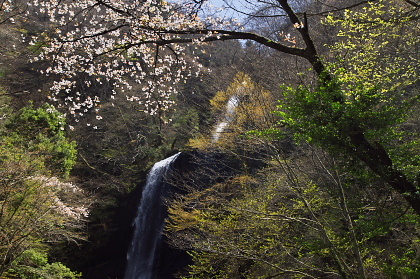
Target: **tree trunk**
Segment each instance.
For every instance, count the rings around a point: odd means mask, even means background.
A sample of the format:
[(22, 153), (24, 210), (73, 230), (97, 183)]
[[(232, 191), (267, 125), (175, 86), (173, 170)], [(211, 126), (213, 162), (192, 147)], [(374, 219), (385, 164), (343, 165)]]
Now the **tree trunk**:
[(394, 167), (391, 160), (383, 147), (379, 143), (375, 142), (376, 147), (371, 144), (365, 137), (363, 133), (356, 133), (358, 134), (349, 135), (350, 139), (356, 150), (355, 155), (394, 189), (403, 196), (418, 215), (420, 215), (420, 196), (417, 188), (415, 184), (409, 180), (405, 174)]

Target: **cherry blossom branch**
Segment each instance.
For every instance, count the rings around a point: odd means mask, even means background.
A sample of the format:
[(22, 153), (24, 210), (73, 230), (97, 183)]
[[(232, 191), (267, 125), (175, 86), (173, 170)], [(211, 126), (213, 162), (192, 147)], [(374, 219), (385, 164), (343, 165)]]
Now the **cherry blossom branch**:
[(93, 34), (89, 35), (85, 35), (80, 37), (68, 40), (60, 40), (62, 39), (58, 40), (63, 43), (70, 43), (80, 41), (86, 39), (93, 38), (105, 35), (125, 27), (129, 27), (129, 25), (127, 24), (122, 24), (110, 29), (109, 29)]
[[(190, 15), (187, 5), (181, 7), (168, 2), (142, 1), (133, 0), (126, 3), (121, 1), (89, 0), (81, 0), (77, 2), (70, 0), (61, 0), (53, 5), (47, 0), (34, 0), (44, 12), (50, 16), (52, 24), (56, 24), (55, 34), (43, 49), (44, 51), (34, 61), (49, 59), (54, 63), (43, 72), (47, 74), (56, 74), (62, 78), (51, 86), (51, 99), (59, 100), (58, 96), (65, 96), (64, 106), (69, 107), (70, 114), (76, 117), (81, 116), (88, 110), (97, 107), (99, 100), (86, 97), (78, 91), (76, 83), (80, 83), (76, 73), (83, 73), (100, 83), (104, 80), (112, 81), (112, 94), (116, 94), (116, 90), (123, 92), (133, 89), (131, 82), (141, 85), (141, 92), (137, 91), (136, 95), (126, 98), (140, 102), (151, 113), (155, 113), (159, 109), (168, 107), (172, 101), (170, 95), (176, 93), (176, 89), (173, 85), (195, 73), (197, 76), (202, 66), (197, 61), (197, 57), (185, 58), (184, 45), (189, 43), (196, 44), (207, 42), (233, 40), (251, 40), (277, 51), (304, 58), (311, 63), (316, 72), (320, 75), (325, 69), (319, 58), (309, 33), (306, 15), (303, 15), (303, 24), (285, 0), (278, 0), (276, 7), (283, 10), (297, 29), (306, 45), (305, 48), (290, 46), (251, 32), (234, 30), (232, 26), (218, 18), (201, 19), (196, 15)], [(163, 46), (171, 52), (160, 57), (156, 49), (162, 51)], [(83, 80), (83, 87), (89, 87), (93, 81)], [(30, 43), (35, 46), (40, 39), (34, 37)], [(86, 18), (83, 27), (75, 20)], [(160, 97), (156, 102), (150, 99), (154, 95)], [(157, 109), (151, 108), (151, 103)], [(73, 22), (74, 27), (68, 23)], [(174, 66), (179, 67), (175, 71)], [(198, 3), (202, 0), (193, 2)]]
[(134, 43), (129, 43), (123, 46), (118, 47), (114, 49), (127, 49), (131, 47), (146, 44), (155, 44), (161, 46), (170, 44), (179, 43), (210, 42), (218, 41), (235, 40), (251, 40), (276, 50), (286, 53), (298, 56), (305, 57), (305, 49), (287, 46), (260, 35), (250, 32), (243, 32), (224, 30), (214, 30), (204, 29), (202, 30), (175, 31), (161, 31), (162, 33), (167, 34), (190, 35), (217, 34), (211, 36), (199, 38), (192, 38), (194, 37), (186, 38), (175, 38), (169, 39), (151, 40), (147, 40), (141, 41)]

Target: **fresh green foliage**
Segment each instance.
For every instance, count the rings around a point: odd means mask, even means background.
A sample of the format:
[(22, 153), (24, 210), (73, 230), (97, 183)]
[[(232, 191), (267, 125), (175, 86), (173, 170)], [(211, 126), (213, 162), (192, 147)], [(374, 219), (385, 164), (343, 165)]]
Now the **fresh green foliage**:
[(7, 121), (0, 126), (2, 136), (0, 140), (0, 240), (0, 275), (5, 273), (20, 278), (75, 278), (69, 270), (60, 263), (48, 264), (39, 251), (48, 250), (48, 246), (39, 243), (55, 243), (64, 240), (83, 240), (80, 230), (88, 213), (87, 209), (84, 205), (84, 200), (82, 190), (72, 183), (64, 183), (55, 177), (50, 177), (51, 173), (60, 175), (67, 176), (75, 161), (75, 143), (70, 143), (64, 135), (64, 117), (48, 104), (36, 110), (32, 105), (21, 110), (16, 114), (7, 117)]
[(27, 150), (27, 152), (45, 156), (45, 165), (53, 174), (67, 177), (75, 162), (77, 149), (75, 141), (71, 142), (66, 138), (65, 130), (66, 124), (65, 116), (56, 110), (52, 105), (46, 104), (36, 110), (32, 104), (23, 108), (16, 114), (9, 118), (6, 124), (6, 132), (11, 140), (11, 144), (15, 145)]
[(343, 17), (328, 16), (323, 23), (338, 27), (337, 42), (330, 47), (339, 62), (334, 68), (337, 76), (346, 87), (351, 95), (357, 98), (356, 94), (351, 94), (352, 89), (362, 85), (366, 90), (374, 90), (381, 94), (396, 92), (416, 82), (419, 78), (420, 57), (418, 53), (418, 47), (420, 43), (420, 23), (417, 18), (419, 10), (403, 1), (388, 1), (381, 0), (370, 2), (364, 7), (358, 10), (346, 10)]
[(385, 269), (386, 273), (389, 277), (394, 279), (403, 278), (420, 278), (420, 271), (417, 260), (418, 254), (414, 249), (409, 249), (406, 251), (404, 251), (402, 256), (393, 254), (391, 255), (394, 265), (385, 263)]
[(336, 155), (343, 155), (356, 161), (364, 162), (371, 170), (381, 177), (396, 190), (405, 196), (414, 209), (419, 213), (418, 202), (418, 192), (416, 178), (420, 170), (419, 157), (415, 150), (418, 150), (418, 136), (405, 132), (402, 126), (413, 113), (413, 108), (417, 106), (419, 100), (416, 86), (418, 82), (419, 60), (418, 52), (419, 36), (413, 35), (418, 32), (418, 21), (415, 16), (418, 12), (413, 6), (395, 1), (388, 3), (384, 1), (375, 1), (357, 11), (346, 11), (343, 18), (328, 17), (325, 21), (338, 27), (338, 38), (343, 38), (331, 47), (337, 59), (336, 63), (331, 64), (319, 78), (318, 85), (310, 88), (302, 86), (284, 88), (284, 97), (280, 102), (278, 113), (297, 138), (312, 143), (329, 151)]
[[(381, 278), (392, 273), (400, 275), (400, 278), (412, 278), (418, 264), (417, 239), (419, 239), (419, 216), (405, 213), (398, 202), (390, 201), (388, 193), (381, 192), (377, 185), (361, 180), (355, 181), (353, 176), (344, 172), (338, 173), (333, 166), (327, 166), (329, 158), (320, 159), (320, 154), (312, 154), (318, 161), (314, 165), (302, 157), (298, 162), (280, 160), (256, 176), (238, 176), (223, 184), (217, 184), (208, 189), (195, 191), (173, 202), (170, 209), (170, 221), (167, 228), (173, 238), (190, 250), (194, 261), (183, 278), (316, 278), (324, 276), (331, 276), (339, 278)], [(400, 258), (408, 258), (401, 262)]]
[(295, 133), (297, 137), (333, 151), (342, 151), (351, 153), (352, 147), (349, 136), (362, 133), (369, 139), (385, 143), (396, 137), (395, 126), (406, 119), (409, 108), (412, 102), (400, 99), (402, 92), (396, 92), (391, 96), (382, 93), (376, 88), (368, 88), (362, 83), (352, 89), (348, 95), (343, 89), (343, 85), (339, 80), (326, 81), (321, 77), (320, 85), (313, 89), (302, 86), (295, 88), (289, 87), (284, 89), (284, 98), (280, 102), (277, 113), (281, 116), (283, 120)]
[(23, 279), (41, 279), (45, 278), (56, 279), (74, 279), (82, 277), (80, 273), (74, 272), (60, 262), (48, 263), (48, 255), (44, 252), (32, 249), (30, 249), (22, 253), (13, 263), (7, 274), (9, 276), (15, 277)]
[[(8, 270), (9, 265), (23, 252), (32, 247), (39, 247), (38, 242), (48, 242), (53, 243), (66, 239), (81, 240), (80, 230), (83, 223), (82, 220), (87, 217), (87, 210), (82, 204), (81, 190), (71, 183), (62, 183), (56, 178), (47, 178), (48, 171), (44, 168), (44, 159), (42, 155), (28, 153), (26, 150), (16, 147), (3, 138), (0, 145), (0, 212), (0, 230), (1, 234), (0, 243), (0, 274)], [(78, 199), (78, 202), (70, 202), (71, 199)]]

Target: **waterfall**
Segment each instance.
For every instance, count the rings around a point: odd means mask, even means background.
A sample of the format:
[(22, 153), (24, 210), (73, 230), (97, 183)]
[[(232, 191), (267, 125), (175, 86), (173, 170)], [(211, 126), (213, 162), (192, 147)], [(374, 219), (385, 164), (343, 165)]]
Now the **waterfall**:
[(212, 142), (215, 143), (219, 140), (220, 136), (220, 135), (234, 118), (235, 111), (239, 103), (239, 99), (237, 95), (233, 95), (229, 100), (226, 106), (226, 112), (225, 117), (222, 122), (219, 123), (214, 131), (212, 135)]
[(133, 225), (135, 226), (133, 238), (127, 256), (127, 266), (124, 279), (151, 279), (156, 277), (154, 274), (155, 262), (157, 251), (164, 227), (167, 214), (167, 210), (162, 202), (162, 198), (167, 194), (167, 184), (164, 180), (166, 175), (170, 169), (172, 164), (180, 153), (177, 154), (156, 163), (151, 170), (148, 175), (145, 187), (142, 194), (142, 198)]

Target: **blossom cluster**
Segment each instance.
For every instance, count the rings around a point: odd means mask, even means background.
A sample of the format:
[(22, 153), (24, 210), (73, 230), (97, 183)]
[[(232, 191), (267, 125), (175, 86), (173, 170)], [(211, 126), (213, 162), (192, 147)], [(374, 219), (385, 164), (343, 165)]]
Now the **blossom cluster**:
[[(127, 95), (127, 99), (143, 105), (145, 112), (152, 115), (161, 110), (167, 110), (173, 103), (173, 95), (177, 93), (177, 83), (191, 76), (198, 76), (203, 67), (197, 62), (197, 58), (186, 55), (185, 47), (178, 43), (190, 40), (194, 43), (202, 43), (208, 36), (217, 36), (210, 32), (197, 32), (197, 30), (208, 30), (209, 26), (214, 29), (226, 24), (221, 18), (211, 17), (201, 19), (193, 9), (196, 1), (177, 3), (153, 0), (59, 0), (32, 0), (28, 2), (39, 15), (48, 17), (53, 30), (52, 34), (31, 38), (30, 44), (36, 44), (40, 41), (49, 42), (44, 47), (42, 52), (34, 61), (47, 60), (52, 61), (52, 65), (43, 71), (44, 74), (58, 77), (51, 88), (50, 99), (59, 102), (59, 106), (67, 108), (70, 114), (76, 118), (83, 116), (87, 111), (99, 108), (101, 100), (85, 92), (80, 92), (80, 87), (89, 89), (93, 82), (100, 84), (106, 82), (111, 87), (112, 99), (118, 92)], [(81, 73), (90, 78), (83, 80), (79, 78)], [(133, 88), (142, 88), (138, 92), (134, 92)]]
[(5, 0), (7, 1), (2, 1), (0, 4), (0, 11), (7, 13), (12, 11), (14, 6), (14, 4), (12, 0)]
[(35, 176), (33, 177), (29, 177), (30, 180), (40, 182), (41, 187), (47, 190), (46, 192), (49, 194), (49, 199), (51, 203), (51, 209), (63, 216), (75, 220), (83, 220), (89, 216), (89, 210), (85, 205), (81, 205), (73, 206), (69, 204), (69, 199), (64, 199), (59, 196), (61, 195), (73, 195), (80, 194), (84, 191), (76, 185), (72, 183), (66, 182), (62, 182), (56, 177)]

